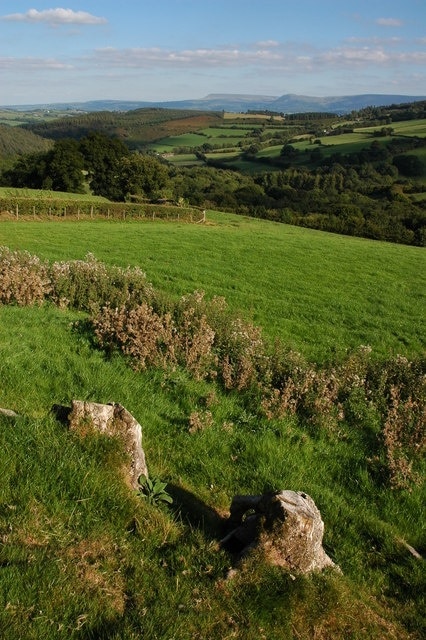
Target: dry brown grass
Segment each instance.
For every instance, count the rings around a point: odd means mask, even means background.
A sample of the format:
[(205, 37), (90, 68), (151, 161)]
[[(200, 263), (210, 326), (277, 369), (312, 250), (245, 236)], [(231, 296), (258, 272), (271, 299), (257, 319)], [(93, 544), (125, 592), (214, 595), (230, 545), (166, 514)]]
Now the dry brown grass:
[(106, 535), (102, 537), (94, 539), (84, 539), (65, 549), (59, 559), (61, 570), (69, 576), (75, 588), (86, 597), (95, 598), (99, 601), (99, 606), (115, 615), (123, 615), (126, 603), (125, 582), (120, 567), (119, 550), (112, 540)]

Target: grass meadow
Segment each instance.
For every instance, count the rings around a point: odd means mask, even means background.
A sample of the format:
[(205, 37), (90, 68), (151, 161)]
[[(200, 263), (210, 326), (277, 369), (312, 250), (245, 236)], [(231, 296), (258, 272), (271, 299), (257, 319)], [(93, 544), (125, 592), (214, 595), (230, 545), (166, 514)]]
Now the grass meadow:
[(83, 259), (90, 251), (97, 259), (110, 264), (141, 267), (154, 287), (174, 296), (179, 296), (202, 289), (208, 297), (223, 296), (230, 306), (261, 327), (269, 338), (277, 337), (312, 360), (323, 361), (346, 349), (368, 344), (378, 356), (402, 354), (409, 357), (425, 349), (426, 255), (423, 249), (335, 235), (232, 215), (208, 212), (206, 225), (149, 222), (139, 223), (108, 222), (8, 221), (0, 225), (0, 244), (13, 249), (23, 249), (49, 260)]
[[(380, 639), (421, 640), (426, 629), (424, 563), (407, 550), (406, 541), (424, 556), (426, 546), (424, 482), (416, 482), (410, 490), (392, 490), (381, 474), (377, 462), (381, 449), (377, 414), (352, 398), (352, 420), (341, 423), (338, 430), (321, 428), (293, 415), (268, 421), (251, 412), (239, 392), (225, 392), (216, 382), (194, 380), (185, 369), (134, 371), (118, 352), (108, 356), (97, 348), (84, 326), (85, 314), (45, 303), (42, 307), (0, 306), (0, 406), (16, 410), (18, 419), (0, 415), (0, 637), (4, 640), (207, 640)], [(89, 251), (106, 264), (141, 266), (156, 289), (175, 297), (203, 288), (208, 297), (224, 296), (231, 307), (261, 326), (271, 340), (276, 336), (317, 363), (326, 361), (362, 344), (369, 344), (378, 360), (392, 355), (421, 356), (425, 346), (425, 252), (421, 249), (334, 235), (208, 211), (206, 225), (159, 222), (0, 222), (0, 245), (29, 252), (50, 261), (84, 258)], [(217, 545), (232, 496), (238, 493), (260, 493), (273, 487), (306, 491), (316, 502), (325, 523), (324, 548), (343, 571), (302, 577), (265, 564), (254, 554), (233, 580), (224, 579), (232, 561)], [(68, 404), (74, 399), (122, 403), (143, 426), (143, 443), (151, 476), (163, 479), (174, 502), (171, 507), (154, 507), (124, 486), (120, 470), (124, 455), (119, 443), (98, 435), (80, 439), (49, 415), (53, 403)], [(188, 427), (192, 412), (211, 417), (194, 433)]]

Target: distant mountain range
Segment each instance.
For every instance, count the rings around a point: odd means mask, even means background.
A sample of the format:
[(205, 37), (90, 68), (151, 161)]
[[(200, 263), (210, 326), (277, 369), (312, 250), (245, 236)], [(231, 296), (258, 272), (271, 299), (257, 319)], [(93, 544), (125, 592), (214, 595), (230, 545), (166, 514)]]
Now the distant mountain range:
[(193, 99), (174, 101), (150, 102), (144, 101), (108, 100), (97, 100), (82, 102), (23, 105), (9, 105), (2, 108), (20, 111), (26, 111), (44, 109), (90, 112), (97, 111), (128, 111), (143, 108), (160, 108), (239, 112), (246, 112), (250, 110), (264, 110), (286, 114), (306, 112), (325, 112), (342, 114), (372, 106), (383, 106), (421, 101), (426, 100), (426, 96), (389, 95), (381, 94), (364, 94), (348, 96), (318, 97), (290, 94), (286, 94), (279, 97), (274, 96), (229, 94), (211, 94), (201, 99)]

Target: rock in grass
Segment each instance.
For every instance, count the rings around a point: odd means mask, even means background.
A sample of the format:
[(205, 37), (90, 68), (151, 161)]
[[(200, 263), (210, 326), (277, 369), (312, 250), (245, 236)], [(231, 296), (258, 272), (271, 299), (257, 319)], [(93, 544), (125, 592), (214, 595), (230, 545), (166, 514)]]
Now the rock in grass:
[(138, 480), (141, 475), (148, 476), (148, 471), (144, 451), (142, 447), (142, 427), (131, 414), (121, 405), (117, 403), (104, 404), (74, 400), (72, 404), (72, 410), (68, 417), (70, 429), (75, 430), (83, 435), (94, 430), (107, 435), (121, 438), (124, 442), (126, 450), (130, 457), (129, 480), (132, 488), (138, 489)]
[(324, 526), (320, 513), (311, 497), (304, 493), (287, 490), (255, 496), (248, 495), (236, 496), (232, 500), (228, 525), (231, 531), (222, 541), (222, 546), (236, 554), (237, 559), (242, 559), (251, 549), (258, 548), (264, 553), (265, 559), (275, 565), (284, 567), (293, 572), (308, 573), (330, 567), (338, 568), (326, 554), (322, 545)]
[(19, 415), (15, 412), (13, 410), (2, 408), (0, 406), (0, 414), (4, 415), (8, 417), (19, 417)]

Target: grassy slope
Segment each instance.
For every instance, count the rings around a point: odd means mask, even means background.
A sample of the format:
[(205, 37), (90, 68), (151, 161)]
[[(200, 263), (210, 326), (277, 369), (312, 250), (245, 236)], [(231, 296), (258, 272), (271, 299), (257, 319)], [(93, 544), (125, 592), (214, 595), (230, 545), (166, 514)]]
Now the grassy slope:
[[(380, 356), (399, 353), (409, 356), (425, 349), (425, 291), (426, 255), (423, 249), (334, 235), (246, 218), (209, 213), (207, 226), (159, 223), (127, 224), (102, 222), (78, 224), (50, 222), (3, 223), (0, 227), (0, 243), (14, 249), (25, 249), (49, 260), (82, 258), (90, 251), (101, 261), (142, 266), (154, 286), (176, 296), (202, 288), (208, 296), (223, 295), (232, 307), (243, 311), (270, 336), (278, 336), (309, 357), (318, 360), (325, 360), (336, 351), (368, 343)], [(114, 250), (111, 252), (111, 233), (114, 233)]]
[[(71, 323), (82, 315), (50, 308), (0, 307), (0, 406), (7, 406), (26, 416), (13, 424), (0, 416), (0, 536), (0, 636), (6, 640), (107, 639), (111, 640), (160, 639), (258, 640), (376, 638), (419, 639), (426, 627), (422, 612), (424, 585), (423, 567), (396, 540), (403, 537), (420, 551), (425, 550), (424, 489), (396, 493), (380, 483), (368, 461), (377, 448), (374, 415), (358, 415), (356, 429), (346, 424), (338, 434), (314, 429), (290, 419), (261, 423), (242, 408), (237, 394), (225, 395), (210, 384), (192, 382), (182, 370), (164, 376), (158, 372), (134, 373), (119, 356), (106, 360)], [(246, 300), (247, 313), (261, 314), (254, 304), (267, 304), (262, 312), (266, 330), (272, 334), (282, 318), (270, 311), (273, 297), (278, 295), (300, 329), (300, 345), (311, 331), (313, 308), (319, 316), (327, 313), (327, 296), (340, 303), (347, 336), (359, 326), (383, 317), (382, 333), (392, 335), (393, 306), (400, 317), (421, 312), (424, 253), (411, 248), (361, 241), (228, 216), (209, 227), (163, 224), (133, 224), (1, 223), (0, 242), (54, 259), (81, 257), (90, 249), (102, 260), (122, 264), (141, 264), (156, 285), (178, 294), (202, 286), (211, 294), (224, 294), (235, 307)], [(287, 573), (248, 564), (241, 577), (228, 584), (222, 580), (230, 559), (215, 550), (220, 517), (235, 493), (257, 493), (271, 486), (304, 490), (313, 496), (324, 518), (326, 551), (342, 566), (343, 575), (292, 579)], [(143, 425), (145, 450), (151, 473), (180, 488), (181, 498), (192, 506), (187, 520), (148, 507), (127, 493), (114, 470), (121, 458), (117, 447), (99, 438), (82, 442), (46, 416), (52, 403), (69, 403), (72, 398), (123, 403)], [(208, 401), (214, 424), (193, 436), (187, 431), (190, 412), (203, 409)], [(321, 318), (321, 353), (331, 345), (325, 334), (334, 328)], [(360, 277), (371, 284), (370, 297), (380, 301), (372, 314)], [(418, 307), (407, 307), (407, 286)], [(349, 325), (347, 315), (354, 304), (353, 317)]]
[[(214, 424), (194, 436), (188, 433), (188, 414), (202, 407), (213, 391), (212, 385), (191, 382), (182, 371), (166, 375), (133, 373), (119, 357), (106, 361), (81, 334), (73, 333), (70, 323), (79, 315), (54, 309), (0, 307), (2, 405), (10, 406), (26, 416), (11, 427), (10, 420), (0, 417), (0, 461), (3, 481), (0, 488), (0, 528), (2, 535), (0, 582), (0, 628), (3, 639), (111, 638), (131, 640), (140, 634), (147, 638), (217, 639), (235, 638), (258, 640), (261, 627), (267, 639), (307, 638), (356, 638), (410, 637), (404, 629), (421, 632), (422, 567), (396, 540), (403, 537), (421, 551), (425, 533), (421, 515), (422, 491), (394, 493), (383, 486), (379, 491), (366, 459), (374, 452), (371, 416), (359, 416), (359, 429), (344, 428), (339, 435), (308, 429), (289, 419), (269, 424), (256, 421), (239, 407), (238, 396), (223, 396), (217, 389), (211, 406)], [(328, 552), (341, 566), (345, 575), (292, 579), (285, 573), (249, 564), (239, 580), (227, 585), (222, 581), (230, 560), (214, 549), (221, 519), (211, 508), (223, 513), (235, 492), (257, 493), (272, 485), (304, 490), (314, 497), (326, 524), (325, 544)], [(180, 489), (185, 505), (191, 504), (187, 522), (147, 508), (126, 492), (113, 470), (121, 462), (118, 449), (102, 439), (82, 442), (46, 416), (53, 402), (69, 403), (75, 397), (98, 401), (121, 401), (143, 425), (145, 450), (151, 474), (158, 475)]]
[(5, 187), (0, 187), (0, 198), (26, 198), (46, 200), (48, 203), (49, 199), (59, 200), (57, 199), (72, 200), (80, 200), (98, 202), (109, 202), (107, 199), (101, 196), (94, 196), (90, 194), (76, 194), (63, 192), (21, 188)]
[(10, 169), (16, 161), (20, 154), (37, 153), (45, 153), (51, 148), (53, 143), (49, 140), (44, 139), (29, 131), (23, 131), (19, 126), (14, 127), (7, 124), (2, 123), (0, 118), (0, 171)]
[(202, 112), (189, 110), (161, 109), (153, 109), (147, 108), (122, 113), (112, 112), (97, 112), (76, 116), (72, 118), (64, 118), (51, 122), (31, 123), (26, 126), (35, 133), (47, 138), (57, 139), (63, 137), (72, 137), (81, 138), (90, 131), (99, 131), (107, 135), (120, 137), (132, 148), (136, 148), (150, 142), (172, 135), (178, 135), (203, 129), (211, 124), (216, 124), (222, 120), (221, 114), (213, 112)]

